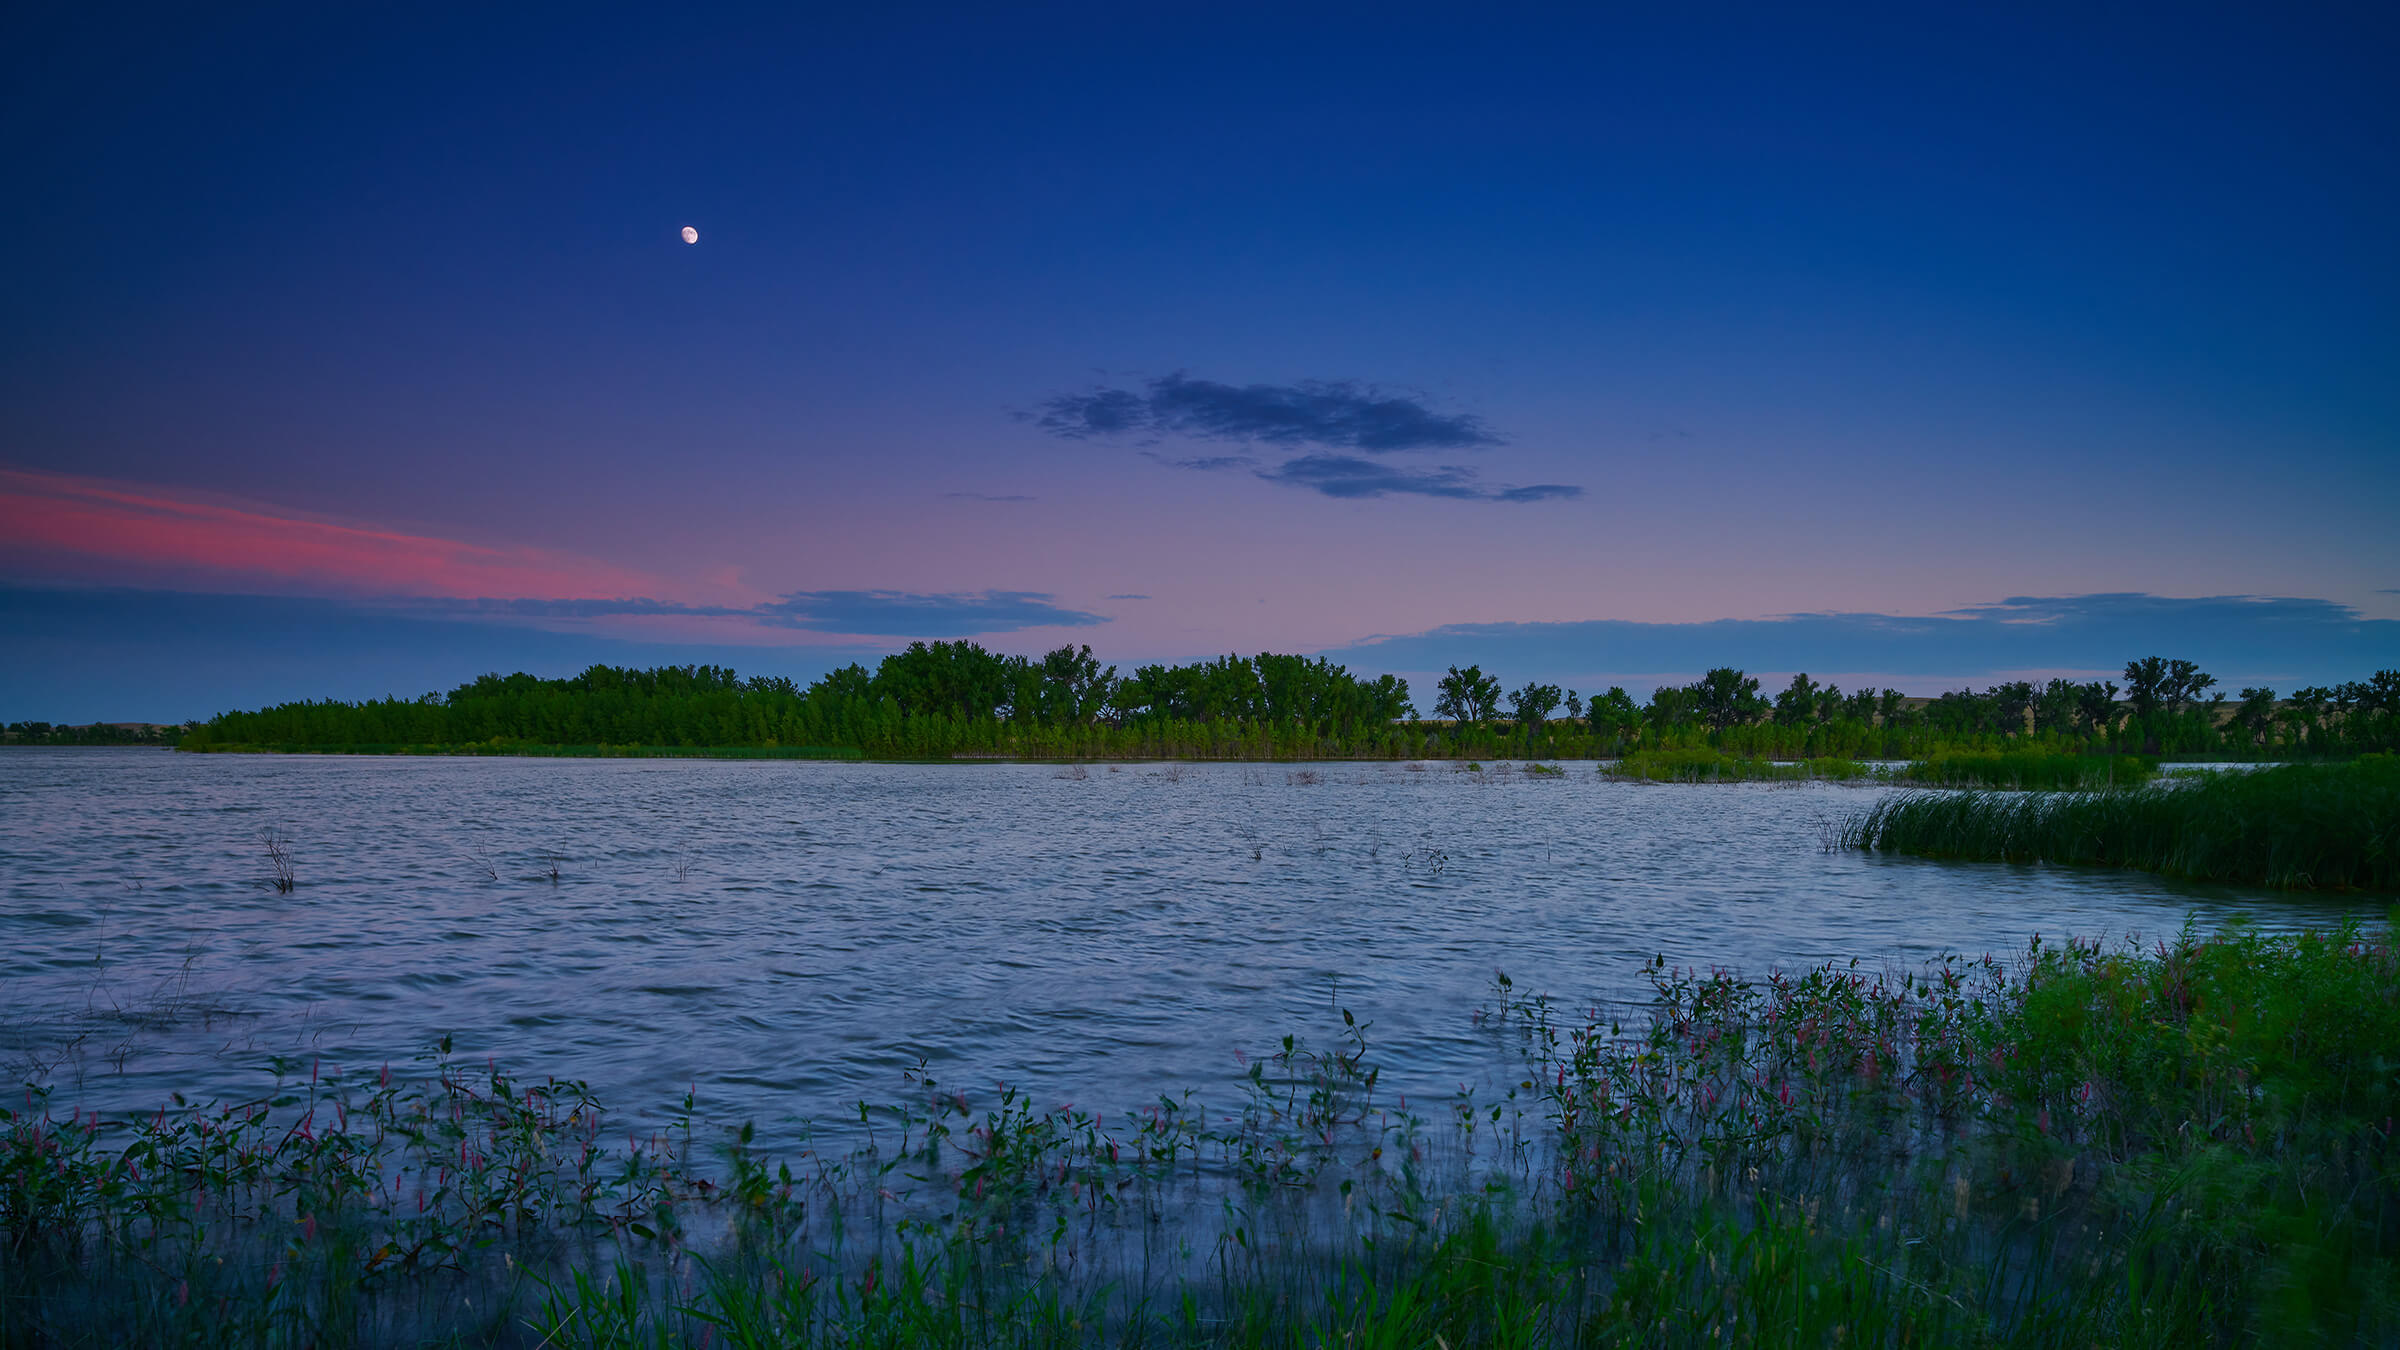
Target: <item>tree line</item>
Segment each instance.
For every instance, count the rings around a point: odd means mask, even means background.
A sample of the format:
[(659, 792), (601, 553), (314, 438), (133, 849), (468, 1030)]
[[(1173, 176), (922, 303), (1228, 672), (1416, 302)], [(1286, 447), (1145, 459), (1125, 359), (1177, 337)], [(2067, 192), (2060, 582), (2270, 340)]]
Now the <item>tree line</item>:
[(0, 728), (0, 743), (16, 745), (91, 746), (173, 746), (188, 728), (183, 726), (136, 723), (53, 724), (45, 721), (17, 721)]
[(2123, 687), (2112, 681), (2014, 681), (1915, 701), (1890, 688), (1846, 692), (1801, 673), (1771, 697), (1746, 672), (1726, 666), (1637, 700), (1620, 686), (1589, 695), (1536, 681), (1510, 691), (1478, 666), (1452, 667), (1437, 681), (1430, 719), (1421, 715), (1403, 678), (1359, 675), (1321, 659), (1269, 653), (1118, 671), (1084, 647), (1062, 647), (1036, 659), (996, 653), (964, 641), (914, 643), (869, 668), (855, 662), (808, 684), (707, 665), (637, 669), (598, 665), (565, 679), (489, 674), (444, 694), (356, 702), (312, 701), (221, 715), (185, 734), (184, 747), (350, 750), (640, 747), (844, 753), (883, 757), (1614, 757), (1639, 750), (1701, 747), (1781, 758), (1917, 759), (1948, 751), (2024, 747), (2179, 756), (2328, 757), (2400, 749), (2400, 671), (2281, 697), (2264, 687), (2227, 694), (2190, 660), (2148, 657), (2126, 663)]

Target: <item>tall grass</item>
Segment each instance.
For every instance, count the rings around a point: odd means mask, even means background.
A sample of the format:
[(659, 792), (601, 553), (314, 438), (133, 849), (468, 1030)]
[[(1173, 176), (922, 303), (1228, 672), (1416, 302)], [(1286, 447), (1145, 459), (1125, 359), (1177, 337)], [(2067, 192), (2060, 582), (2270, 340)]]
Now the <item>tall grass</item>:
[(1698, 783), (1762, 781), (1855, 781), (1874, 778), (1877, 770), (1851, 760), (1835, 758), (1783, 761), (1729, 754), (1706, 747), (1637, 751), (1603, 766), (1601, 772), (1611, 778), (1630, 781)]
[(55, 1113), (38, 1099), (0, 1118), (0, 1339), (12, 1344), (514, 1343), (529, 1346), (1499, 1346), (2380, 1344), (2400, 1336), (2399, 968), (2389, 938), (2349, 927), (2322, 934), (2186, 936), (2150, 950), (2036, 946), (2020, 963), (1952, 959), (1894, 977), (1837, 965), (1759, 980), (1653, 964), (1648, 1008), (1570, 1012), (1502, 985), (1477, 1020), (1507, 1077), (1499, 1091), (1407, 1106), (1379, 1089), (1364, 1026), (1348, 1018), (1323, 1050), (1292, 1039), (1254, 1060), (1233, 1103), (1168, 1098), (1110, 1121), (1003, 1092), (978, 1109), (952, 1087), (921, 1078), (907, 1105), (861, 1116), (874, 1133), (858, 1150), (769, 1164), (736, 1132), (712, 1151), (681, 1126), (615, 1146), (587, 1094), (438, 1065), (432, 1085), (285, 1083), (269, 1101), (114, 1121)]
[(2100, 790), (2141, 786), (2157, 774), (2156, 762), (2132, 755), (2076, 754), (2039, 750), (1941, 752), (1909, 764), (1894, 776), (1903, 781), (1952, 787), (1969, 786), (2026, 790)]
[(2293, 889), (2400, 890), (2400, 758), (2382, 754), (2336, 765), (2303, 765), (2192, 776), (2130, 792), (2001, 794), (1988, 792), (1910, 795), (1886, 800), (1844, 825), (1839, 841), (1846, 847), (1904, 852), (1936, 857), (2133, 867), (2192, 879)]

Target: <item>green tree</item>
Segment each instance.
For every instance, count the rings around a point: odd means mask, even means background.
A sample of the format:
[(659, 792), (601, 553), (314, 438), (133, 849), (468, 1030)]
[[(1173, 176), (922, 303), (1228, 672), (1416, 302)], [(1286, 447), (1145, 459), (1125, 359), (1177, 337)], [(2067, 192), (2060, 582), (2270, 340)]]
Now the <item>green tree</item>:
[(1483, 673), (1477, 664), (1462, 669), (1453, 664), (1437, 684), (1436, 717), (1451, 719), (1463, 725), (1471, 725), (1489, 719), (1498, 707), (1501, 688), (1499, 680)]
[(1794, 675), (1789, 685), (1775, 697), (1773, 705), (1773, 720), (1779, 725), (1801, 725), (1817, 719), (1819, 686), (1804, 672)]
[(1110, 707), (1117, 683), (1114, 665), (1103, 670), (1088, 644), (1081, 647), (1063, 646), (1044, 655), (1039, 666), (1038, 702), (1041, 720), (1053, 724), (1080, 724), (1094, 720)]
[(2194, 662), (2182, 659), (2166, 659), (2154, 656), (2128, 662), (2124, 672), (2127, 699), (2136, 718), (2145, 720), (2162, 711), (2171, 716), (2179, 715), (2217, 682), (2214, 676), (2202, 672)]
[(2016, 681), (1999, 684), (1990, 691), (1997, 726), (2003, 734), (2015, 735), (2024, 733), (2028, 728), (2028, 717), (2035, 705), (2037, 696), (2035, 688), (2030, 682)]
[(2076, 686), (2076, 715), (2087, 737), (2098, 737), (2114, 730), (2117, 718), (2116, 698), (2118, 690), (2114, 682), (2094, 681)]
[(1700, 719), (1718, 731), (1757, 720), (1766, 705), (1759, 695), (1759, 681), (1736, 668), (1717, 668), (1709, 671), (1698, 681), (1687, 687), (1692, 695), (1692, 705)]
[(2243, 733), (2243, 742), (2247, 748), (2255, 748), (2263, 744), (2275, 717), (2276, 692), (2270, 687), (2245, 687), (2240, 692), (2240, 701), (2233, 712), (2231, 723)]
[(1511, 715), (1522, 729), (1539, 728), (1560, 705), (1563, 691), (1556, 685), (1530, 682), (1510, 694)]

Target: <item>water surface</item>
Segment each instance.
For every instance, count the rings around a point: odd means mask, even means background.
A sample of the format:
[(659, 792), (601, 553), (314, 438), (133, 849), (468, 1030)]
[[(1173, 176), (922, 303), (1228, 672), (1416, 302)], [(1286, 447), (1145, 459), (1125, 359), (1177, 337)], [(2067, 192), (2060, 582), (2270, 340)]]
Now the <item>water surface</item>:
[[(1558, 778), (1441, 765), (886, 765), (791, 762), (198, 756), (147, 750), (21, 749), (0, 752), (0, 1069), (46, 1072), (59, 1098), (107, 1110), (259, 1094), (272, 1055), (350, 1068), (407, 1063), (439, 1038), (525, 1073), (587, 1079), (618, 1111), (656, 1120), (694, 1088), (707, 1115), (757, 1121), (769, 1144), (901, 1095), (913, 1065), (984, 1096), (1000, 1080), (1030, 1088), (1039, 1102), (1119, 1110), (1183, 1088), (1220, 1089), (1285, 1032), (1330, 1040), (1343, 1007), (1366, 1019), (1388, 1086), (1444, 1094), (1494, 1067), (1473, 1019), (1499, 972), (1572, 1003), (1641, 996), (1647, 959), (1761, 971), (1837, 959), (1908, 965), (1945, 951), (2014, 953), (2030, 937), (2159, 935), (2248, 913), (2278, 924), (2381, 909), (2174, 883), (2143, 874), (1917, 860), (1825, 851), (1824, 830), (1889, 789), (1833, 785), (1620, 785), (1574, 763)], [(266, 888), (261, 829), (292, 838), (299, 886), (288, 896)]]

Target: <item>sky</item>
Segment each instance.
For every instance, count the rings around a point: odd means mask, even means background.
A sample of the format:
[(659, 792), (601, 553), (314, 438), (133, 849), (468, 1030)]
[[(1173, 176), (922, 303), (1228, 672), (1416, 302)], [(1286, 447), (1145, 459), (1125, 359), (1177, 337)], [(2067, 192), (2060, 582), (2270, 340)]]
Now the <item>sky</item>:
[(528, 6), (46, 7), (0, 48), (0, 189), (16, 227), (0, 263), (0, 720), (180, 720), (292, 698), (420, 695), (493, 671), (703, 661), (800, 678), (925, 637), (1026, 653), (1085, 642), (1116, 665), (1276, 649), (1425, 680), (1449, 664), (1637, 694), (1719, 664), (1928, 693), (2005, 678), (2110, 675), (2141, 654), (2193, 656), (2228, 685), (2332, 683), (2400, 662), (2400, 15), (2389, 7), (1649, 7), (765, 8)]

